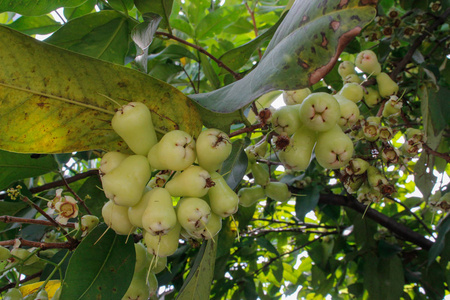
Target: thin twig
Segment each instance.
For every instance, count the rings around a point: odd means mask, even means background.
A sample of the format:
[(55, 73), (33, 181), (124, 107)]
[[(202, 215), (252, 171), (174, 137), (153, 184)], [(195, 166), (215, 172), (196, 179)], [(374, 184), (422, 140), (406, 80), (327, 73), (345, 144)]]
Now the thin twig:
[(428, 152), (428, 153), (443, 159), (448, 163), (450, 163), (450, 155), (446, 153), (444, 153), (438, 152), (429, 147), (426, 143), (423, 143), (422, 145), (425, 151)]
[(76, 248), (76, 244), (69, 242), (56, 242), (52, 243), (48, 242), (40, 242), (22, 239), (23, 238), (19, 238), (15, 239), (3, 241), (0, 241), (0, 245), (3, 246), (11, 246), (15, 245), (16, 241), (20, 239), (21, 246), (33, 247), (38, 248), (42, 250), (51, 249), (68, 249), (72, 250)]
[[(17, 217), (5, 215), (1, 216), (0, 217), (0, 222), (7, 223), (19, 223), (34, 224), (48, 226), (54, 226), (54, 223), (44, 220), (30, 219)], [(66, 225), (62, 225), (63, 227), (74, 228), (75, 228), (75, 223), (67, 223)]]
[(263, 125), (262, 123), (259, 123), (252, 125), (248, 127), (243, 128), (235, 131), (229, 134), (229, 137), (233, 137), (241, 134), (255, 131), (255, 130), (263, 127)]

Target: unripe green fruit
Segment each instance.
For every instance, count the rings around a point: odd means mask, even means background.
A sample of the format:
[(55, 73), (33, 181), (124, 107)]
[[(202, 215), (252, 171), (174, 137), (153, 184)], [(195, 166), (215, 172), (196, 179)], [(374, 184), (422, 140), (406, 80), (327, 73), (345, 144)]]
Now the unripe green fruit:
[(375, 76), (379, 74), (381, 71), (381, 67), (380, 63), (379, 63), (376, 55), (373, 51), (369, 50), (364, 50), (357, 55), (355, 62), (356, 67), (357, 67), (364, 72)]
[(147, 191), (141, 198), (141, 200), (135, 205), (128, 208), (128, 217), (131, 223), (132, 224), (137, 227), (142, 228), (144, 227), (142, 223), (142, 217), (146, 208), (147, 208), (150, 197), (150, 191)]
[(351, 194), (356, 192), (362, 185), (365, 181), (365, 177), (362, 175), (354, 175), (350, 176), (347, 176), (343, 181), (344, 187), (346, 188), (347, 192)]
[(18, 288), (11, 288), (4, 294), (3, 295), (2, 300), (19, 300), (23, 299), (23, 295), (22, 294)]
[(166, 257), (171, 255), (177, 250), (178, 246), (181, 228), (181, 226), (178, 222), (176, 226), (165, 235), (160, 235), (156, 236), (152, 235), (146, 231), (144, 233), (144, 241), (147, 247), (147, 251), (151, 254), (161, 257)]
[(382, 197), (379, 191), (372, 189), (368, 184), (364, 183), (360, 187), (357, 192), (357, 200), (362, 203), (368, 205), (374, 202), (378, 202), (380, 201)]
[(386, 102), (382, 113), (383, 117), (387, 118), (391, 116), (399, 114), (401, 110), (402, 106), (402, 102), (395, 96), (391, 96), (391, 98), (387, 101)]
[(376, 76), (376, 80), (378, 85), (378, 89), (379, 93), (383, 98), (396, 94), (399, 89), (399, 88), (398, 84), (393, 81), (388, 74), (382, 72)]
[(356, 103), (357, 103), (362, 100), (364, 95), (364, 91), (361, 85), (357, 83), (352, 82), (350, 83), (346, 83), (341, 89), (338, 94)]
[(317, 161), (322, 167), (329, 169), (338, 169), (346, 165), (352, 157), (354, 149), (352, 141), (346, 134), (342, 132), (341, 128), (339, 126), (335, 126), (334, 128), (330, 130), (325, 132), (319, 133), (315, 149), (315, 153)]
[(378, 191), (382, 190), (384, 186), (389, 184), (385, 176), (381, 174), (380, 170), (373, 166), (370, 166), (367, 170), (367, 177), (369, 185), (374, 189)]
[(142, 270), (142, 271), (134, 273), (132, 280), (128, 289), (125, 294), (122, 298), (122, 300), (141, 300), (148, 299), (150, 295), (150, 288), (146, 280), (146, 270)]
[(361, 78), (356, 74), (351, 74), (347, 75), (344, 79), (343, 77), (343, 82), (344, 84), (349, 83), (354, 83), (361, 84), (362, 82)]
[(366, 139), (368, 141), (372, 142), (376, 141), (379, 137), (379, 126), (372, 123), (365, 123), (362, 128), (364, 139)]
[(407, 140), (411, 140), (416, 143), (419, 142), (423, 142), (424, 140), (424, 134), (422, 130), (413, 128), (407, 128), (406, 133), (405, 131), (406, 138)]
[(34, 254), (35, 255), (31, 255), (31, 252), (25, 249), (19, 248), (13, 248), (10, 253), (14, 258), (14, 263), (17, 262), (24, 262), (24, 265), (30, 265), (35, 263), (39, 261), (39, 258)]
[(81, 223), (81, 229), (83, 233), (83, 235), (85, 235), (91, 231), (91, 230), (97, 226), (99, 222), (99, 218), (97, 216), (91, 215), (83, 215), (81, 218), (80, 225)]
[(136, 243), (134, 244), (135, 248), (136, 257), (134, 273), (138, 273), (145, 269), (145, 270), (149, 267), (150, 263), (149, 257), (147, 255), (147, 251), (145, 247), (142, 243)]
[(239, 199), (236, 193), (230, 188), (225, 180), (221, 175), (216, 172), (211, 174), (211, 179), (215, 182), (215, 186), (211, 188), (208, 192), (209, 199), (212, 212), (224, 218), (236, 213), (238, 209)]
[(114, 130), (120, 137), (122, 137), (132, 151), (137, 154), (146, 156), (153, 145), (157, 144), (157, 139), (152, 120), (150, 111), (146, 105), (140, 102), (130, 102), (117, 111), (113, 118), (111, 123)]
[(350, 160), (347, 167), (346, 168), (347, 174), (352, 175), (361, 175), (365, 173), (370, 165), (367, 161), (360, 158), (354, 158)]
[(376, 89), (372, 87), (366, 87), (367, 93), (364, 93), (364, 101), (369, 108), (371, 108), (375, 106), (379, 103), (381, 102), (382, 98), (377, 89)]
[(339, 104), (335, 98), (327, 93), (319, 92), (320, 93), (315, 93), (308, 96), (301, 105), (300, 110), (300, 118), (303, 125), (312, 130), (321, 132), (329, 130), (335, 126), (340, 117), (340, 109)]
[(283, 106), (277, 109), (272, 117), (272, 122), (274, 129), (278, 134), (282, 134), (291, 135), (301, 126), (301, 122), (299, 116), (299, 112), (300, 104), (297, 105)]
[(338, 68), (338, 72), (339, 74), (343, 79), (347, 77), (348, 75), (355, 74), (355, 66), (353, 62), (349, 61), (342, 61), (339, 66)]
[(176, 175), (167, 183), (165, 187), (172, 197), (202, 197), (206, 195), (210, 187), (214, 185), (214, 183), (211, 179), (209, 172), (199, 166), (192, 165), (182, 172)]
[(196, 148), (197, 158), (198, 162), (201, 167), (209, 172), (213, 172), (219, 169), (224, 161), (227, 159), (230, 154), (232, 149), (232, 145), (230, 140), (227, 134), (222, 131), (218, 129), (211, 128), (205, 130), (201, 132), (197, 139), (196, 144)]
[(165, 269), (167, 268), (167, 257), (160, 257), (154, 256), (154, 255), (147, 252), (148, 256), (148, 259), (151, 264), (151, 273), (156, 274), (160, 273), (161, 272)]
[(43, 289), (39, 291), (34, 299), (37, 300), (48, 300), (49, 298), (48, 299), (48, 294), (46, 290), (44, 289)]
[(290, 105), (301, 104), (306, 97), (311, 94), (311, 90), (309, 88), (306, 88), (302, 89), (287, 91), (283, 91), (283, 100), (286, 105)]
[(315, 132), (304, 126), (301, 126), (293, 135), (289, 142), (289, 145), (284, 149), (277, 154), (280, 160), (286, 168), (295, 171), (301, 171), (305, 170), (309, 165), (311, 158), (312, 152), (317, 138)]
[(348, 99), (341, 95), (334, 95), (340, 106), (340, 110), (341, 114), (340, 118), (337, 123), (341, 128), (349, 128), (355, 124), (358, 120), (360, 115), (360, 111), (356, 103)]
[(165, 134), (161, 140), (154, 146), (150, 150), (148, 154), (148, 159), (152, 168), (162, 170), (168, 170), (181, 171), (192, 165), (196, 158), (195, 149), (195, 140), (187, 133), (180, 130), (174, 130)]
[(149, 199), (145, 210), (142, 216), (142, 222), (143, 228), (148, 232), (153, 235), (164, 235), (168, 233), (177, 223), (177, 216), (173, 205), (171, 196), (168, 191), (164, 188), (155, 188), (148, 192)]
[(99, 170), (101, 175), (104, 175), (110, 172), (114, 169), (119, 166), (122, 161), (129, 156), (129, 155), (114, 151), (110, 152), (108, 152), (104, 154), (101, 160)]
[(393, 132), (391, 128), (386, 126), (380, 126), (378, 132), (379, 130), (379, 138), (384, 141), (388, 141), (392, 139), (393, 135)]
[(196, 239), (202, 239), (209, 240), (211, 239), (218, 234), (222, 227), (222, 218), (219, 216), (213, 213), (211, 213), (210, 217), (207, 224), (206, 224), (205, 228), (193, 231), (194, 232), (189, 232), (190, 236), (191, 236)]
[(158, 286), (158, 281), (155, 274), (157, 274), (152, 272), (151, 272), (148, 277), (148, 281), (147, 283), (149, 286), (150, 292), (150, 296), (149, 294), (150, 299), (154, 299), (151, 297), (155, 297), (157, 296)]
[(205, 200), (198, 198), (192, 197), (187, 198), (183, 198), (178, 202), (176, 210), (177, 214), (178, 221), (184, 229), (185, 228), (188, 232), (190, 232), (201, 229), (205, 227), (210, 217), (211, 213), (211, 208), (209, 204)]
[(150, 178), (151, 174), (150, 166), (145, 156), (137, 155), (131, 155), (123, 160), (120, 165), (102, 177), (102, 182), (104, 191), (107, 198), (114, 201), (116, 205), (127, 206), (133, 206), (137, 204), (141, 198), (147, 183)]
[(264, 188), (258, 185), (253, 186), (245, 188), (241, 188), (238, 192), (239, 201), (239, 205), (243, 206), (244, 207), (249, 207), (251, 206), (260, 200), (265, 199), (266, 197)]
[(11, 256), (11, 252), (6, 248), (2, 246), (0, 246), (0, 262), (3, 261), (4, 261), (10, 258)]
[(282, 202), (286, 202), (290, 199), (292, 195), (288, 188), (287, 184), (286, 184), (282, 182), (270, 182), (265, 188), (265, 192), (267, 196), (268, 197), (276, 201)]
[(265, 168), (268, 166), (258, 163), (253, 163), (255, 164), (251, 164), (250, 168), (254, 179), (255, 184), (259, 185), (264, 186), (268, 183), (270, 179), (270, 175), (267, 169)]
[(114, 202), (110, 200), (103, 206), (102, 211), (102, 215), (106, 224), (114, 230), (117, 234), (122, 235), (127, 235), (132, 233), (135, 229), (135, 228), (128, 218), (128, 207), (116, 205)]

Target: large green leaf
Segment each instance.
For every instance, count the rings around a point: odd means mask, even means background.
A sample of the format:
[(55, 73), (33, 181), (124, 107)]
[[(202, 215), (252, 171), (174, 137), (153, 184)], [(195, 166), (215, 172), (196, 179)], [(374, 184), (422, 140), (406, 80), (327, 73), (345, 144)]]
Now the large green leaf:
[(176, 88), (137, 71), (68, 51), (43, 43), (5, 27), (0, 27), (0, 59), (2, 63), (0, 70), (0, 104), (2, 108), (0, 115), (0, 149), (17, 152), (34, 153), (50, 153), (79, 151), (93, 149), (118, 150), (127, 148), (125, 144), (111, 129), (110, 123), (114, 110), (119, 107), (106, 97), (112, 98), (123, 104), (129, 101), (138, 101), (146, 103), (152, 112), (153, 121), (156, 128), (163, 133), (178, 128), (197, 136), (201, 129), (201, 121), (195, 105)]
[(210, 292), (214, 271), (214, 267), (217, 245), (217, 241), (213, 240), (207, 240), (209, 241), (204, 241), (198, 253), (193, 266), (177, 298), (178, 300), (209, 299)]
[(58, 165), (52, 155), (48, 155), (37, 158), (33, 158), (28, 154), (20, 154), (0, 150), (0, 190), (3, 190), (16, 180), (38, 176), (58, 169)]
[[(135, 5), (142, 14), (147, 13), (155, 13), (161, 16), (162, 18), (162, 26), (164, 27), (168, 27), (169, 25), (169, 20), (171, 13), (173, 4), (173, 0), (159, 0), (155, 1), (141, 0), (134, 0)], [(169, 29), (170, 31), (170, 26)]]
[(70, 260), (62, 287), (61, 299), (84, 299), (88, 300), (95, 299), (121, 299), (127, 290), (132, 279), (135, 263), (135, 251), (133, 239), (123, 235), (116, 235), (113, 230), (109, 230), (102, 236), (107, 228), (106, 224), (101, 224), (94, 229), (79, 245)]
[(120, 64), (124, 64), (124, 60), (128, 50), (131, 30), (136, 25), (123, 15), (113, 10), (109, 10), (88, 14), (71, 20), (63, 26), (51, 36), (45, 40), (45, 42), (70, 50), (96, 58)]
[(57, 22), (52, 18), (47, 15), (41, 16), (34, 16), (28, 17), (24, 16), (19, 18), (10, 24), (6, 25), (11, 28), (22, 32), (29, 35), (36, 34), (48, 34), (60, 28), (61, 24)]
[(25, 0), (0, 0), (0, 12), (9, 11), (18, 13), (25, 16), (37, 16), (45, 14), (50, 12), (60, 7), (75, 7), (82, 4), (87, 0), (57, 0), (47, 1)]
[(203, 106), (213, 111), (225, 113), (234, 111), (245, 106), (263, 94), (273, 90), (289, 90), (307, 87), (317, 82), (322, 78), (332, 69), (344, 48), (354, 37), (360, 33), (363, 27), (375, 17), (376, 10), (373, 6), (377, 0), (369, 0), (365, 1), (351, 0), (346, 1), (334, 0), (304, 1), (296, 1), (277, 30), (262, 59), (256, 68), (244, 78), (220, 89), (204, 94), (193, 95), (190, 97)]

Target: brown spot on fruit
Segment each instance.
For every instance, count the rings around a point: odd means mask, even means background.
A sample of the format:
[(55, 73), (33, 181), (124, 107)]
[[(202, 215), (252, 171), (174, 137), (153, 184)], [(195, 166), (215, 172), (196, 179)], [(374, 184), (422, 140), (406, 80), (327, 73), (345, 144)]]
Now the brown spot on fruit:
[(333, 30), (334, 31), (336, 32), (339, 28), (340, 26), (340, 22), (336, 21), (332, 21), (330, 24), (330, 26)]

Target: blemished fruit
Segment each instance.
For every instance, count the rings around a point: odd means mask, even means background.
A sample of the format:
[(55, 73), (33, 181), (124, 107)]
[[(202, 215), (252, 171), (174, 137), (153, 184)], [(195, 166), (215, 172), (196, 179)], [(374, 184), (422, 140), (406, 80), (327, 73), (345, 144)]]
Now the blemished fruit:
[(312, 130), (321, 132), (329, 130), (335, 126), (340, 117), (340, 109), (339, 104), (335, 98), (331, 95), (323, 92), (318, 92), (310, 95), (305, 99), (301, 105), (300, 110), (300, 119), (303, 125)]
[(278, 157), (285, 167), (293, 171), (303, 171), (308, 167), (310, 162), (313, 149), (316, 142), (316, 133), (308, 128), (304, 126), (296, 131), (291, 138), (287, 147), (278, 153)]
[(176, 175), (167, 183), (165, 187), (172, 197), (202, 197), (206, 195), (208, 191), (214, 184), (208, 171), (199, 166), (192, 165), (182, 172)]
[(222, 227), (222, 218), (219, 216), (213, 213), (211, 213), (210, 217), (208, 221), (208, 222), (204, 228), (190, 232), (188, 232), (190, 236), (196, 239), (202, 239), (209, 240), (211, 239), (218, 234)]
[(150, 166), (146, 157), (141, 155), (131, 155), (123, 160), (121, 164), (101, 178), (104, 191), (107, 198), (114, 201), (116, 205), (127, 206), (133, 206), (137, 204), (141, 198), (147, 183), (150, 178), (151, 174)]
[(357, 56), (355, 60), (355, 64), (358, 68), (364, 72), (375, 76), (379, 74), (381, 71), (381, 66), (379, 62), (378, 61), (377, 56), (373, 51), (369, 50), (365, 50), (360, 52)]
[(204, 228), (208, 222), (211, 214), (211, 208), (209, 204), (204, 200), (199, 198), (191, 197), (186, 198), (182, 198), (178, 203), (176, 209), (178, 221), (181, 226), (189, 232), (195, 231)]
[(279, 134), (283, 134), (290, 135), (294, 133), (301, 125), (301, 123), (299, 115), (299, 111), (300, 105), (291, 105), (289, 106), (282, 106), (276, 110), (272, 117), (272, 122), (274, 130)]
[(373, 107), (380, 103), (382, 99), (381, 95), (379, 94), (378, 90), (372, 87), (366, 87), (366, 91), (368, 91), (364, 93), (364, 101), (369, 108)]
[(148, 108), (144, 103), (138, 102), (130, 102), (117, 111), (112, 119), (111, 124), (115, 132), (121, 137), (122, 137), (132, 151), (137, 154), (146, 156), (153, 145), (157, 143), (156, 133), (153, 126), (150, 110)]
[(159, 142), (151, 148), (148, 154), (148, 159), (152, 168), (162, 170), (168, 170), (181, 171), (193, 164), (196, 158), (195, 149), (195, 140), (187, 133), (180, 130), (174, 130), (165, 134)]
[(237, 212), (239, 202), (239, 198), (235, 192), (230, 188), (225, 180), (221, 175), (216, 172), (211, 174), (211, 179), (215, 182), (215, 186), (211, 187), (208, 193), (211, 210), (216, 214), (224, 218), (229, 216)]
[(104, 175), (110, 172), (114, 169), (119, 166), (122, 161), (129, 156), (129, 155), (121, 153), (116, 151), (111, 151), (113, 152), (108, 152), (104, 154), (101, 160), (99, 170), (101, 175)]
[(322, 167), (329, 169), (338, 169), (346, 165), (352, 157), (354, 149), (352, 141), (346, 134), (342, 132), (341, 128), (339, 126), (335, 126), (335, 127), (328, 131), (320, 133), (318, 135), (317, 141), (315, 149), (315, 153), (317, 161)]
[(259, 185), (264, 186), (268, 183), (270, 179), (270, 175), (267, 169), (266, 168), (267, 166), (263, 164), (258, 163), (254, 163), (250, 165), (250, 167), (254, 180), (255, 184)]
[(344, 79), (343, 77), (343, 82), (344, 84), (349, 83), (354, 83), (361, 84), (362, 82), (361, 78), (356, 74), (351, 74), (347, 75)]
[(288, 188), (288, 184), (281, 182), (270, 182), (265, 188), (265, 192), (267, 196), (268, 197), (276, 201), (282, 202), (286, 202), (290, 199), (292, 195)]
[(244, 207), (249, 207), (253, 205), (266, 197), (264, 188), (259, 185), (256, 185), (251, 187), (241, 188), (238, 192), (239, 201), (239, 205), (243, 206)]
[(223, 162), (227, 159), (230, 154), (232, 149), (232, 145), (230, 140), (227, 134), (222, 131), (218, 129), (211, 128), (205, 130), (201, 132), (197, 139), (196, 144), (196, 148), (197, 158), (198, 162), (201, 167), (209, 172), (213, 172), (219, 170)]
[(14, 256), (14, 262), (23, 262), (25, 266), (26, 265), (30, 265), (39, 261), (39, 256), (38, 258), (35, 254), (33, 255), (32, 256), (31, 252), (25, 249), (19, 248), (14, 248), (11, 250), (11, 254), (13, 258)]
[(286, 105), (290, 105), (301, 104), (306, 97), (311, 94), (311, 90), (309, 88), (306, 88), (302, 89), (287, 91), (283, 91), (283, 100)]
[(370, 165), (367, 161), (360, 158), (355, 158), (350, 160), (348, 165), (346, 168), (348, 174), (353, 175), (360, 175), (364, 174)]
[(22, 294), (18, 288), (10, 288), (6, 293), (2, 295), (3, 298), (1, 299), (6, 300), (19, 300), (23, 299), (23, 295)]
[(166, 234), (164, 235), (159, 235), (155, 236), (145, 231), (143, 235), (144, 239), (144, 243), (145, 243), (147, 247), (147, 251), (151, 254), (161, 257), (166, 257), (172, 255), (177, 250), (178, 246), (181, 228), (181, 226), (178, 222), (175, 227)]
[(398, 84), (391, 79), (389, 75), (383, 72), (382, 72), (376, 76), (376, 80), (378, 85), (378, 89), (380, 96), (384, 98), (395, 94), (398, 92), (399, 88)]
[(338, 68), (338, 72), (339, 74), (343, 79), (347, 77), (348, 75), (355, 74), (355, 66), (353, 62), (349, 61), (345, 61), (341, 62)]
[(149, 261), (151, 265), (148, 267), (152, 268), (150, 269), (151, 273), (157, 274), (161, 272), (165, 269), (167, 268), (167, 257), (157, 257), (152, 254), (148, 253), (148, 250), (147, 252), (147, 256)]
[(165, 235), (176, 226), (177, 222), (177, 215), (175, 211), (170, 193), (164, 188), (158, 188), (151, 189), (148, 194), (149, 199), (145, 210), (142, 216), (142, 221), (143, 229), (149, 233), (153, 235)]
[(395, 115), (399, 114), (399, 113), (401, 110), (403, 104), (401, 100), (397, 97), (395, 96), (391, 96), (389, 100), (385, 103), (382, 114), (385, 118)]
[(136, 228), (130, 221), (128, 217), (128, 207), (116, 205), (111, 199), (103, 206), (102, 211), (102, 215), (106, 224), (114, 230), (117, 234), (122, 235), (127, 235), (132, 233)]
[(11, 252), (6, 248), (2, 246), (0, 246), (0, 262), (3, 261), (4, 261), (11, 257)]
[(83, 235), (85, 235), (91, 231), (91, 230), (97, 226), (99, 222), (99, 218), (97, 216), (91, 215), (83, 215), (80, 220), (81, 228)]
[(354, 101), (352, 101), (341, 95), (334, 95), (334, 96), (337, 100), (340, 106), (340, 110), (341, 114), (340, 118), (337, 123), (341, 128), (349, 128), (355, 124), (358, 120), (360, 115), (360, 111), (358, 107)]
[(346, 83), (341, 89), (338, 94), (356, 103), (362, 100), (364, 95), (364, 93), (363, 89), (361, 85), (357, 83), (352, 82), (350, 83)]
[(142, 219), (142, 215), (143, 215), (146, 208), (147, 208), (148, 202), (150, 198), (150, 191), (146, 191), (143, 195), (140, 200), (136, 205), (129, 207), (128, 208), (128, 216), (131, 223), (135, 226), (141, 228), (143, 228)]

